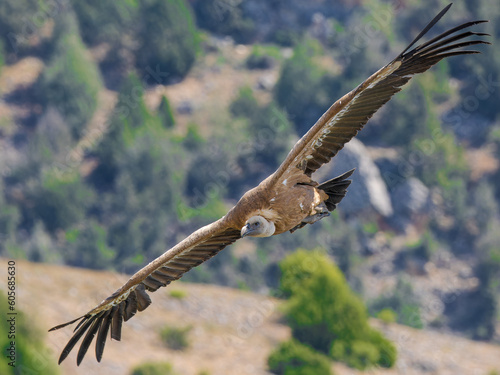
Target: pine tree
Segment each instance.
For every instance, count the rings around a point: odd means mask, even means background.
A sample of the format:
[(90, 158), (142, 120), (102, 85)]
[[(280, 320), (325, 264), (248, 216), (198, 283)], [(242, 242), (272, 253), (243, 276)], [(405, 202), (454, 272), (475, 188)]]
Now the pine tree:
[(193, 17), (184, 0), (140, 0), (140, 15), (139, 19), (143, 21), (140, 26), (140, 30), (137, 37), (140, 46), (137, 52), (137, 67), (143, 72), (143, 76), (147, 76), (150, 83), (165, 83), (183, 77), (188, 73), (195, 61), (198, 45), (198, 39)]
[(158, 109), (158, 115), (160, 119), (163, 126), (168, 129), (172, 128), (175, 124), (175, 119), (168, 98), (164, 95), (163, 94), (162, 99), (160, 105)]
[(96, 66), (88, 57), (79, 35), (74, 14), (70, 11), (64, 11), (56, 20), (52, 55), (47, 66), (36, 84), (35, 89), (38, 100), (45, 108), (52, 106), (58, 110), (70, 128), (74, 139), (79, 139), (83, 133), (86, 125), (92, 116), (97, 106), (98, 92), (101, 87), (101, 79)]

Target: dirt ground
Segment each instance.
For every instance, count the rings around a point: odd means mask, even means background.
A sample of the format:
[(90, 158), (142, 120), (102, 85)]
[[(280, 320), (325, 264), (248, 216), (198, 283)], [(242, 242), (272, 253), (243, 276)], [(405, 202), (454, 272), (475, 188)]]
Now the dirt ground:
[[(62, 374), (129, 374), (134, 366), (147, 361), (166, 361), (171, 363), (176, 373), (183, 375), (196, 375), (205, 370), (211, 375), (240, 374), (267, 374), (266, 367), (267, 356), (276, 345), (290, 336), (290, 329), (280, 322), (280, 300), (244, 291), (215, 286), (177, 282), (167, 288), (163, 288), (152, 295), (153, 303), (149, 308), (124, 324), (122, 342), (108, 341), (102, 362), (96, 363), (92, 346), (82, 364), (76, 367), (76, 349), (61, 366)], [(29, 316), (37, 326), (44, 330), (83, 314), (114, 291), (127, 279), (125, 275), (16, 260), (17, 286), (17, 306)], [(486, 375), (494, 369), (500, 370), (500, 346), (467, 340), (463, 338), (425, 330), (417, 330), (395, 324), (385, 325), (373, 319), (372, 324), (381, 329), (397, 345), (399, 352), (398, 362), (394, 369), (375, 369), (365, 372), (371, 374), (449, 374)], [(190, 347), (183, 351), (170, 350), (160, 340), (159, 331), (166, 325), (180, 327), (192, 326), (189, 336)], [(49, 350), (38, 364), (43, 367), (44, 360), (55, 361), (69, 338), (73, 328), (68, 328), (46, 334), (45, 341)], [(0, 258), (0, 289), (6, 290), (7, 259)], [(340, 364), (333, 364), (336, 375), (361, 373)], [(180, 299), (169, 295), (173, 290), (182, 291)]]

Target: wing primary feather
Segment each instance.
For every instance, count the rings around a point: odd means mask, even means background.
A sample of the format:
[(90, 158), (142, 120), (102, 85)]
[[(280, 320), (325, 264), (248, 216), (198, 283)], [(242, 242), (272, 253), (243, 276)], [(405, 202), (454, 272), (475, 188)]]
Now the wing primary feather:
[(128, 297), (125, 301), (124, 317), (124, 321), (127, 321), (136, 314), (137, 310), (137, 298), (136, 291), (134, 290), (132, 291), (131, 291)]
[[(424, 43), (418, 46), (407, 54), (406, 55), (414, 54), (419, 52), (423, 49), (441, 39), (456, 32), (475, 25), (488, 22), (490, 22), (486, 20), (479, 20), (475, 21), (470, 21), (455, 27), (444, 32)], [(404, 53), (408, 48), (400, 54), (399, 58), (403, 57)]]
[(151, 303), (151, 300), (149, 296), (145, 290), (145, 288), (143, 284), (139, 284), (135, 291), (136, 291), (137, 299), (137, 303), (138, 311), (142, 311), (148, 307)]
[(421, 55), (425, 55), (426, 52), (430, 50), (434, 50), (440, 47), (448, 44), (458, 40), (466, 38), (470, 36), (491, 36), (487, 33), (483, 33), (468, 31), (453, 36), (448, 38), (438, 40), (437, 43), (430, 44), (430, 45), (425, 48), (423, 48), (419, 49), (418, 54)]
[[(472, 41), (466, 41), (458, 43), (447, 45), (440, 48), (434, 49), (433, 50), (428, 52), (428, 55), (434, 55), (436, 56), (443, 52), (458, 48), (465, 47), (472, 45), (485, 44), (490, 44), (489, 42), (481, 40), (474, 40)], [(427, 54), (422, 52), (422, 56), (427, 56)]]
[(405, 49), (399, 56), (403, 56), (405, 53), (407, 51), (416, 43), (434, 26), (443, 16), (449, 9), (452, 5), (452, 3), (448, 5), (437, 15), (434, 18), (414, 39)]
[(118, 306), (118, 307), (115, 311), (112, 317), (111, 328), (111, 338), (117, 341), (121, 341), (121, 331), (123, 319), (124, 309), (125, 305), (122, 301)]
[(57, 330), (65, 327), (72, 324), (81, 319), (85, 318), (85, 316), (82, 316), (80, 317), (70, 321), (53, 327), (48, 330), (49, 332)]
[(77, 357), (77, 366), (79, 366), (89, 347), (102, 322), (102, 317), (105, 311), (103, 311), (92, 318), (93, 321), (84, 338), (78, 352)]
[(74, 329), (73, 332), (75, 332), (79, 329), (81, 325), (85, 323), (86, 320), (90, 318), (90, 315), (86, 315), (88, 316), (84, 316), (82, 320), (79, 322), (78, 323)]
[(101, 361), (108, 333), (112, 318), (116, 309), (119, 307), (113, 306), (112, 308), (106, 311), (102, 318), (102, 322), (97, 335), (96, 342), (95, 352), (97, 361), (99, 362)]
[(65, 359), (81, 337), (86, 331), (93, 321), (93, 317), (85, 317), (84, 322), (76, 332), (71, 338), (61, 353), (58, 363), (59, 364)]

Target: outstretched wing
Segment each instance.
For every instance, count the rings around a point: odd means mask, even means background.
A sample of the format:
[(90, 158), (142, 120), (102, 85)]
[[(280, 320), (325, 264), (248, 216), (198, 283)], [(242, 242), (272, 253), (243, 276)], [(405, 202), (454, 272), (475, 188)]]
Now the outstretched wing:
[(452, 56), (479, 53), (474, 50), (461, 50), (462, 47), (480, 44), (491, 44), (482, 40), (464, 40), (471, 36), (487, 36), (488, 34), (463, 30), (480, 23), (487, 22), (481, 20), (468, 22), (451, 29), (424, 43), (412, 49), (413, 46), (449, 10), (451, 3), (437, 15), (399, 56), (375, 73), (353, 90), (338, 100), (329, 108), (309, 131), (300, 139), (274, 174), (269, 180), (270, 185), (279, 183), (287, 178), (290, 173), (302, 172), (309, 176), (324, 164), (329, 162), (346, 143), (353, 138), (375, 112), (380, 108), (416, 74), (424, 72), (444, 58)]
[(97, 360), (101, 360), (108, 332), (109, 330), (112, 339), (120, 341), (122, 322), (128, 320), (138, 312), (145, 309), (152, 303), (147, 291), (153, 292), (162, 286), (166, 286), (171, 282), (180, 278), (185, 272), (207, 260), (241, 237), (240, 230), (231, 228), (225, 222), (223, 218), (198, 230), (133, 275), (123, 286), (93, 309), (84, 315), (72, 321), (53, 327), (50, 331), (56, 330), (79, 321), (75, 329), (74, 334), (60, 354), (59, 364), (65, 359), (80, 339), (84, 337), (77, 355), (77, 364), (80, 364), (95, 336), (97, 335), (95, 351)]

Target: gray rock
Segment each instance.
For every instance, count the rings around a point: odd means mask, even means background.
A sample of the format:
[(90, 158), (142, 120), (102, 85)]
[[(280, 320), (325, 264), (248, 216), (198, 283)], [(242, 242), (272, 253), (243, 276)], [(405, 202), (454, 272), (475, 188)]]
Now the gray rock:
[(430, 195), (429, 190), (418, 178), (411, 177), (396, 186), (392, 193), (392, 203), (395, 215), (399, 216), (400, 215), (410, 217), (416, 214), (424, 214), (429, 212), (430, 206)]
[(393, 215), (393, 210), (389, 193), (378, 168), (369, 155), (368, 151), (361, 141), (353, 138), (337, 155), (333, 160), (333, 167), (327, 166), (314, 176), (316, 180), (320, 182), (332, 178), (353, 168), (357, 168), (351, 178), (353, 182), (348, 189), (348, 193), (339, 206), (342, 211), (349, 214), (358, 214), (373, 211), (384, 217), (389, 217)]

